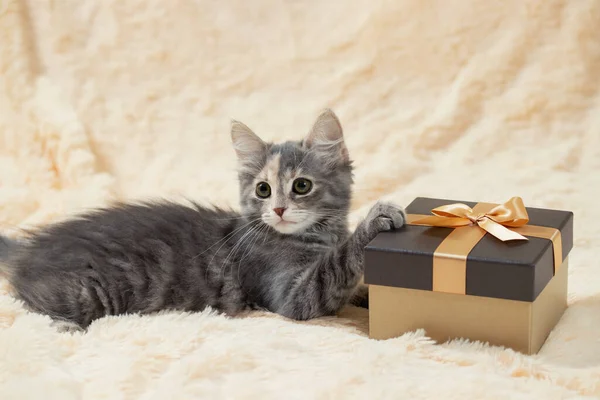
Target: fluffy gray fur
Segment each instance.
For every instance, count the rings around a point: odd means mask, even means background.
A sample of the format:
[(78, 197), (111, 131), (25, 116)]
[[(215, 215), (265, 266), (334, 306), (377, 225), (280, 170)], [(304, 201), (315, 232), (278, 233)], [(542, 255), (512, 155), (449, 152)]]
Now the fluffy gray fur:
[[(54, 320), (85, 328), (93, 321), (104, 316), (136, 313), (145, 314), (165, 310), (200, 311), (210, 307), (233, 316), (244, 310), (261, 308), (297, 320), (304, 320), (334, 314), (350, 301), (358, 301), (357, 288), (363, 273), (364, 247), (380, 232), (399, 228), (404, 224), (405, 214), (403, 208), (387, 203), (376, 203), (352, 235), (348, 230), (347, 219), (351, 198), (352, 168), (339, 121), (333, 112), (327, 110), (320, 115), (307, 137), (301, 141), (276, 144), (264, 142), (242, 123), (233, 121), (231, 133), (234, 148), (238, 158), (241, 213), (196, 205), (189, 206), (165, 201), (137, 204), (123, 204), (90, 212), (68, 220), (52, 224), (31, 233), (16, 244), (4, 238), (0, 243), (2, 269), (19, 297), (30, 310), (49, 315)], [(298, 194), (293, 187), (298, 178), (309, 179), (313, 187), (308, 193)], [(269, 183), (271, 195), (264, 199), (257, 194), (257, 184)]]

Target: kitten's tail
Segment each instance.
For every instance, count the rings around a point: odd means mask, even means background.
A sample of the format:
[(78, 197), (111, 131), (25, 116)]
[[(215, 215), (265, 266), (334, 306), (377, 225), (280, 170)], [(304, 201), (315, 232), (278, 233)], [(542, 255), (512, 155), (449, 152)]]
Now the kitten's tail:
[(0, 276), (4, 277), (8, 277), (10, 272), (9, 267), (7, 263), (11, 254), (15, 249), (18, 245), (18, 243), (0, 234)]

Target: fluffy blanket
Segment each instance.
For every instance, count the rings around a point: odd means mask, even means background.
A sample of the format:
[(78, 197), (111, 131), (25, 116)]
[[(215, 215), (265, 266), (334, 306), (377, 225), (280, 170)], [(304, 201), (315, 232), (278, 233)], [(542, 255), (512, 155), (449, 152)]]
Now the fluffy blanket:
[(257, 398), (556, 399), (600, 397), (600, 201), (600, 3), (596, 0), (423, 1), (419, 0), (286, 1), (136, 0), (72, 1), (0, 0), (0, 222), (2, 231), (11, 234), (117, 199), (186, 198), (237, 206), (235, 161), (228, 133), (230, 117), (241, 120), (270, 141), (304, 136), (320, 108), (331, 107), (340, 115), (356, 170), (356, 189), (351, 218), (353, 225), (377, 199), (384, 197), (405, 205), (418, 195), (499, 203), (519, 194), (528, 206), (568, 209), (575, 212), (575, 244), (571, 256), (568, 309), (539, 354), (525, 357), (510, 350), (464, 341), (435, 345), (422, 330), (383, 342), (368, 339), (366, 311), (349, 307), (339, 317), (296, 323), (268, 314), (252, 314), (232, 320), (212, 312), (105, 318), (94, 323), (86, 334), (59, 334), (49, 326), (49, 318), (28, 313), (8, 295), (5, 280), (0, 282), (0, 399), (52, 398), (61, 399)]

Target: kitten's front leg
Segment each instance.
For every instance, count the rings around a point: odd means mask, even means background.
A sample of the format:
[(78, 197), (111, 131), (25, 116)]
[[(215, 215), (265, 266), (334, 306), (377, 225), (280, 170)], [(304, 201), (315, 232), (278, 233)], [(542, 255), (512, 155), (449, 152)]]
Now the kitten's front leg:
[(368, 285), (364, 284), (359, 284), (355, 289), (353, 294), (348, 303), (356, 307), (364, 308), (369, 309), (369, 294)]
[[(404, 209), (394, 204), (378, 202), (370, 211), (367, 217), (357, 228), (352, 238), (354, 249), (354, 263), (360, 266), (360, 275), (364, 275), (364, 249), (368, 243), (376, 237), (378, 233), (399, 228), (405, 223), (406, 217)], [(356, 286), (348, 303), (358, 307), (368, 308), (368, 286), (364, 284)]]
[(406, 215), (403, 208), (392, 203), (378, 202), (372, 207), (367, 216), (358, 226), (348, 242), (348, 250), (350, 254), (349, 262), (354, 265), (349, 266), (352, 270), (360, 269), (360, 275), (364, 270), (364, 248), (381, 232), (389, 231), (393, 229), (397, 229), (403, 226), (406, 219)]
[(404, 209), (394, 204), (379, 202), (370, 211), (367, 216), (359, 225), (351, 237), (339, 247), (324, 254), (316, 263), (296, 277), (289, 281), (290, 287), (285, 291), (287, 295), (284, 303), (278, 308), (277, 312), (290, 318), (303, 320), (336, 313), (347, 303), (353, 295), (364, 271), (364, 248), (378, 233), (403, 227), (406, 217)]

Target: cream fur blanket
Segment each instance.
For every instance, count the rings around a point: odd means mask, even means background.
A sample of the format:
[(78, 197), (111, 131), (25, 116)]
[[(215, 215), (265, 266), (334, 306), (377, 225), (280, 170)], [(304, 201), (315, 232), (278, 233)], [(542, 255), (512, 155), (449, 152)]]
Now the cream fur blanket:
[(6, 294), (5, 280), (0, 293), (0, 399), (91, 399), (238, 398), (555, 399), (600, 397), (600, 2), (596, 0), (433, 1), (411, 0), (294, 1), (128, 0), (80, 1), (0, 0), (0, 220), (2, 232), (17, 234), (18, 229), (48, 222), (115, 199), (137, 199), (149, 196), (186, 197), (236, 206), (237, 189), (228, 131), (230, 117), (243, 121), (267, 139), (281, 140), (303, 136), (321, 108), (332, 107), (341, 118), (356, 167), (356, 195), (351, 218), (354, 224), (378, 198), (386, 196), (406, 206), (416, 195), (499, 202), (519, 194), (529, 206), (559, 208), (575, 211), (575, 247), (571, 254), (569, 308), (540, 353), (531, 357), (477, 343), (432, 344), (423, 331), (379, 343), (366, 338), (366, 312), (348, 308), (341, 317), (300, 324), (258, 313), (234, 320), (210, 313), (108, 318), (95, 322), (86, 335), (53, 332), (46, 317), (29, 314)]

